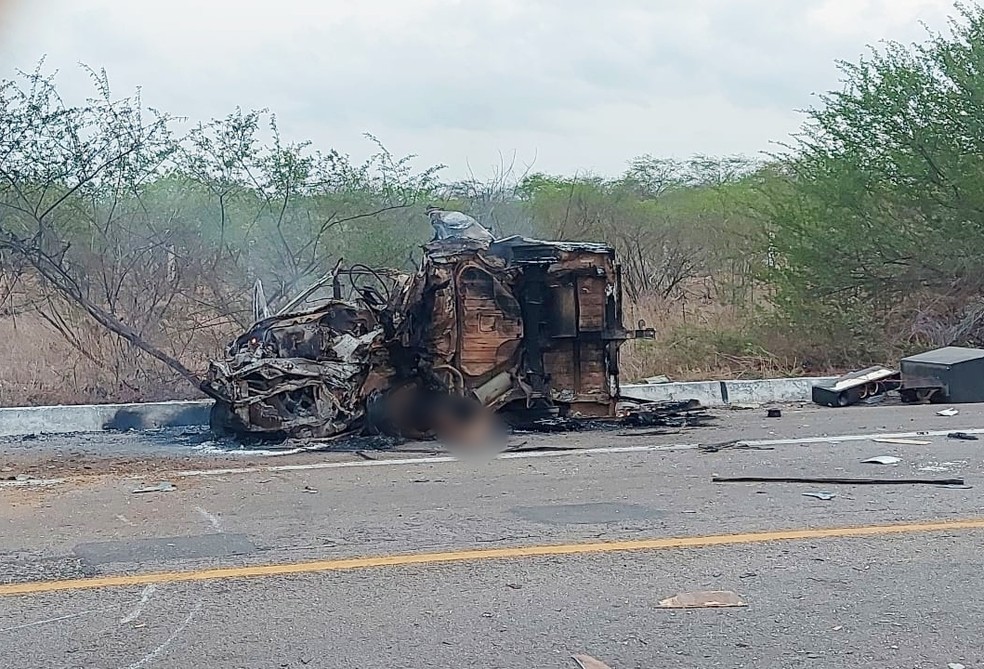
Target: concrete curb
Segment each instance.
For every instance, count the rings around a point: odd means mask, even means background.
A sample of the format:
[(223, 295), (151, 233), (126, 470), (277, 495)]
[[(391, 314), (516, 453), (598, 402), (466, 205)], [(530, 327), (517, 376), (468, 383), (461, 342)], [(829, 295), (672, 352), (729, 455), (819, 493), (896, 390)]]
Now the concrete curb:
[(620, 386), (620, 396), (628, 398), (649, 401), (673, 401), (694, 399), (700, 402), (702, 406), (722, 406), (721, 382), (715, 381), (705, 382), (687, 382), (656, 384), (626, 384)]
[(657, 384), (627, 384), (621, 386), (621, 393), (624, 397), (648, 401), (668, 401), (688, 399), (697, 399), (702, 405), (710, 407), (738, 404), (761, 404), (800, 401), (811, 401), (811, 393), (813, 385), (834, 380), (837, 377), (796, 377), (792, 378), (751, 380), (735, 380), (704, 382), (692, 382)]
[(208, 425), (212, 401), (171, 401), (169, 402), (95, 405), (64, 405), (52, 406), (0, 408), (0, 436), (22, 436), (31, 434), (97, 432), (107, 430), (144, 430), (165, 427), (184, 427)]
[[(57, 434), (156, 429), (163, 427), (198, 427), (208, 425), (211, 400), (145, 403), (0, 408), (0, 437), (21, 436), (33, 434)], [(759, 380), (692, 382), (656, 384), (628, 384), (621, 387), (623, 397), (648, 401), (666, 401), (696, 399), (704, 406), (712, 407), (733, 404), (760, 404), (795, 401), (811, 401), (811, 386), (834, 377), (804, 377), (798, 378)]]

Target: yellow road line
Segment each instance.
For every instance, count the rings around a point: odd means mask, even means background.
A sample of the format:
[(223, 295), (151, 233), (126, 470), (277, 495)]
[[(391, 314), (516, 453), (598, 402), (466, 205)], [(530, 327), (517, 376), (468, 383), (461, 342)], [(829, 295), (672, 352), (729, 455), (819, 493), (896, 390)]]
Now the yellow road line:
[(984, 518), (973, 519), (871, 526), (769, 531), (764, 532), (636, 540), (545, 545), (351, 558), (173, 572), (161, 572), (62, 580), (31, 582), (0, 585), (0, 596), (166, 583), (206, 581), (239, 578), (266, 577), (397, 566), (508, 559), (680, 548), (689, 548), (799, 540), (862, 537), (960, 530), (984, 529)]

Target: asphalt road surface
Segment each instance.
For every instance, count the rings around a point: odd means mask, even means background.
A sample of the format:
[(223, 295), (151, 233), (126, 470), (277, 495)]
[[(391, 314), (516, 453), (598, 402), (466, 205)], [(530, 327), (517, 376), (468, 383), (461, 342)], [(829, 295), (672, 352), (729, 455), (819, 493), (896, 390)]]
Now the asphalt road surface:
[[(720, 412), (715, 426), (666, 434), (602, 432), (522, 437), (531, 450), (492, 460), (456, 460), (420, 445), (397, 452), (260, 454), (220, 452), (186, 434), (62, 437), (0, 443), (0, 505), (0, 668), (71, 668), (575, 667), (571, 655), (586, 653), (616, 669), (688, 667), (984, 667), (984, 575), (980, 557), (984, 539), (984, 406), (962, 405), (957, 417), (940, 417), (933, 406), (832, 409), (786, 407), (781, 418), (766, 419), (764, 410)], [(964, 478), (967, 486), (712, 483), (712, 476)], [(733, 590), (745, 607), (685, 610), (661, 608), (659, 602), (680, 592)], [(696, 446), (732, 440), (752, 445), (706, 453)], [(861, 461), (880, 454), (899, 457), (897, 465), (866, 464)], [(946, 438), (951, 431), (981, 432), (980, 442)], [(171, 491), (134, 493), (165, 480)], [(872, 439), (885, 435), (920, 443), (879, 443)], [(828, 501), (802, 494), (822, 491), (835, 493)]]

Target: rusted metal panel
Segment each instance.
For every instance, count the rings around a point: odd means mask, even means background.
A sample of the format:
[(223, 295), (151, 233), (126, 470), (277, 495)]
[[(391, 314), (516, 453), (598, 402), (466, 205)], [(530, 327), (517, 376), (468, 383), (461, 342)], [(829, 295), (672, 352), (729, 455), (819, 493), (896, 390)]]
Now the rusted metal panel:
[(549, 379), (551, 388), (555, 391), (555, 396), (567, 396), (570, 402), (577, 394), (577, 358), (575, 354), (573, 340), (561, 340), (553, 343), (550, 349), (544, 351), (544, 366)]
[(458, 349), (459, 331), (459, 320), (457, 316), (455, 287), (449, 270), (436, 273), (434, 278), (436, 285), (444, 286), (433, 291), (433, 307), (430, 313), (430, 325), (424, 338), (431, 349), (442, 361), (450, 362)]
[(605, 329), (605, 299), (606, 283), (604, 278), (585, 276), (577, 278), (577, 292), (578, 326), (579, 332), (599, 332)]
[(458, 361), (461, 371), (470, 377), (486, 377), (504, 365), (509, 365), (515, 356), (523, 336), (523, 324), (519, 303), (496, 276), (484, 268), (469, 264), (458, 271), (456, 284), (460, 295), (458, 318), (460, 325)]
[(604, 350), (601, 346), (588, 344), (580, 346), (580, 357), (579, 361), (580, 371), (580, 383), (576, 391), (579, 396), (587, 394), (602, 396), (607, 396), (607, 369)]

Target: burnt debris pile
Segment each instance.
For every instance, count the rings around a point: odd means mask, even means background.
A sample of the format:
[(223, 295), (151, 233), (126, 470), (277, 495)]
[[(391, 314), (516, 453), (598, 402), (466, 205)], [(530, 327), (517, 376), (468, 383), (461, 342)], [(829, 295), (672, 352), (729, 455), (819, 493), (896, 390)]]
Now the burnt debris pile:
[[(652, 336), (652, 331), (625, 329), (622, 324), (621, 273), (613, 249), (601, 244), (540, 241), (517, 236), (495, 241), (437, 234), (427, 246), (420, 268), (413, 274), (363, 267), (335, 268), (278, 314), (261, 319), (229, 345), (223, 359), (211, 363), (202, 389), (216, 401), (212, 416), (213, 429), (228, 434), (277, 438), (327, 438), (348, 434), (382, 434), (408, 438), (468, 439), (489, 433), (499, 424), (530, 427), (612, 420), (619, 414), (618, 347), (629, 338)], [(630, 410), (627, 420), (636, 425), (662, 424), (683, 425), (697, 422), (700, 413), (694, 405)]]

